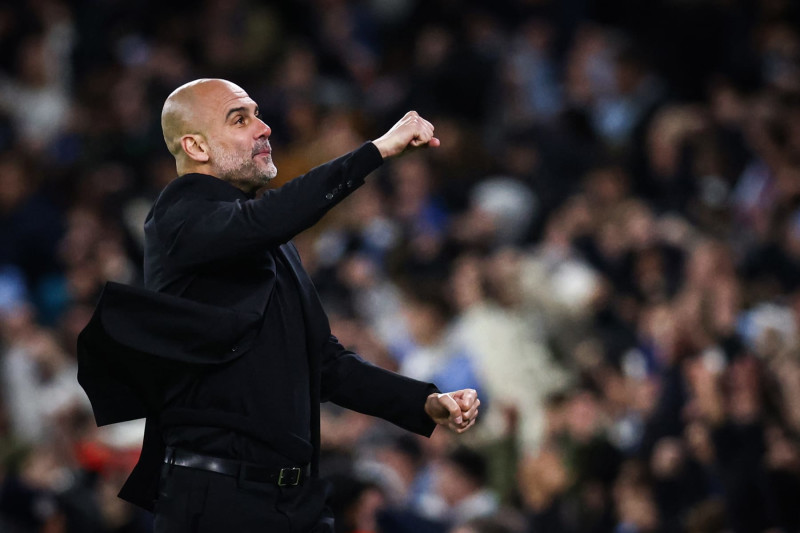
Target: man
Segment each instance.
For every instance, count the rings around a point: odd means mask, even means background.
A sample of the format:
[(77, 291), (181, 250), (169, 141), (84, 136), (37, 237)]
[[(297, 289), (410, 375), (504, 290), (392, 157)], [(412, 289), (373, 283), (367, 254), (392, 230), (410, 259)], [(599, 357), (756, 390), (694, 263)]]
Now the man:
[(260, 119), (257, 104), (239, 87), (225, 80), (201, 79), (184, 85), (169, 95), (162, 112), (162, 130), (180, 176), (162, 191), (145, 222), (145, 290), (108, 283), (90, 323), (79, 338), (79, 380), (89, 395), (99, 425), (147, 416), (142, 456), (119, 496), (156, 512), (155, 532), (212, 531), (327, 531), (333, 521), (325, 507), (327, 485), (316, 477), (319, 448), (319, 402), (326, 401), (386, 419), (410, 431), (429, 436), (437, 423), (460, 433), (473, 426), (480, 402), (471, 388), (442, 395), (434, 385), (405, 378), (369, 364), (341, 346), (331, 332), (321, 305), (290, 238), (310, 226), (364, 182), (364, 178), (386, 159), (420, 147), (440, 145), (431, 125), (412, 111), (378, 139), (256, 198), (254, 194), (276, 176), (269, 140), (271, 129)]

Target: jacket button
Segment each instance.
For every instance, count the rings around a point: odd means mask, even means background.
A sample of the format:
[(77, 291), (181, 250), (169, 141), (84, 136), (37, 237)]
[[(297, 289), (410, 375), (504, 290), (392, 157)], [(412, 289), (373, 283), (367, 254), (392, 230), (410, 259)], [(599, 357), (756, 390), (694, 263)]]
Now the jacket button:
[(340, 183), (338, 186), (338, 189), (341, 190), (343, 188), (343, 184)]
[(331, 200), (333, 198), (333, 194), (331, 193), (327, 193), (325, 197), (327, 200)]
[(348, 180), (346, 183), (346, 185), (349, 189), (350, 188), (353, 186), (353, 182), (352, 180)]
[(236, 352), (238, 350), (238, 346), (234, 346), (231, 348), (231, 352)]

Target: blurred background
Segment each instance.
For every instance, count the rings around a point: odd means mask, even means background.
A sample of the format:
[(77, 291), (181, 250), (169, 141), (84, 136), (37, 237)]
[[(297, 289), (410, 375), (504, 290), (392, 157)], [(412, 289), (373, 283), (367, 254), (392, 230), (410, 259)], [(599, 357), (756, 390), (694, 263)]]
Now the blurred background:
[(391, 533), (800, 532), (800, 5), (792, 0), (310, 0), (276, 3), (249, 1), (22, 0), (0, 6), (0, 531), (4, 533), (145, 533), (153, 530), (150, 517), (115, 497), (139, 453), (140, 422), (96, 429), (86, 398), (76, 382), (76, 340), (105, 281), (141, 283), (143, 219), (157, 194), (175, 175), (174, 163), (163, 143), (159, 120), (163, 100), (176, 86), (199, 77), (226, 77), (243, 87), (258, 103), (270, 127), (280, 184), (383, 133), (409, 109), (433, 121), (443, 146), (391, 161), (325, 219), (295, 240), (341, 341), (375, 363), (436, 384), (443, 390), (475, 387), (483, 401), (475, 430), (458, 438), (438, 429), (431, 439), (416, 438), (380, 421), (325, 405), (322, 471), (334, 482), (338, 532)]

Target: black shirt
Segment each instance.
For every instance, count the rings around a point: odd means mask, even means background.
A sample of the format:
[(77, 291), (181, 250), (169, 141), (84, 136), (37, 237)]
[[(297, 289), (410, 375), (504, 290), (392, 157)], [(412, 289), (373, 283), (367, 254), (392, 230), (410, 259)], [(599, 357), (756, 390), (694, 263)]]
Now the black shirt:
[[(276, 276), (275, 287), (266, 305), (263, 324), (256, 342), (258, 349), (220, 368), (213, 368), (203, 373), (183, 376), (174, 388), (179, 391), (170, 403), (173, 409), (210, 410), (222, 410), (256, 419), (259, 423), (285, 433), (281, 440), (293, 443), (292, 450), (275, 450), (255, 437), (233, 432), (226, 428), (182, 425), (164, 428), (164, 438), (167, 445), (215, 456), (232, 458), (255, 463), (272, 464), (282, 459), (287, 464), (293, 462), (286, 454), (296, 457), (311, 454), (309, 369), (304, 318), (296, 281), (282, 252), (276, 248), (266, 254), (264, 270)], [(230, 374), (235, 374), (240, 386), (233, 390), (221, 384), (230, 383)], [(288, 386), (271, 386), (277, 382)]]

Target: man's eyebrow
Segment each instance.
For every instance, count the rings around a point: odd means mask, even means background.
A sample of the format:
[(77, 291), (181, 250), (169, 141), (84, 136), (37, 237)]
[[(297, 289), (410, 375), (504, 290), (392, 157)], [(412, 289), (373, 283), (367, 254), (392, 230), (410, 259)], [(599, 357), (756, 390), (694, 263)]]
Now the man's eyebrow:
[(247, 111), (247, 107), (243, 106), (233, 108), (228, 111), (226, 115), (226, 121), (230, 118), (232, 114), (234, 114), (238, 112), (242, 112)]

